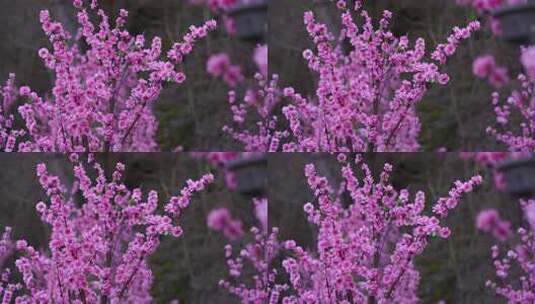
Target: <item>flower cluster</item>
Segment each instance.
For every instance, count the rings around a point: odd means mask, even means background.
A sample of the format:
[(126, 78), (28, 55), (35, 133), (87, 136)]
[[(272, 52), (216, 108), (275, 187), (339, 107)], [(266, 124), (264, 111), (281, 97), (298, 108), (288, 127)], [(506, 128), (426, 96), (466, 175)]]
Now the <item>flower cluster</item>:
[(491, 12), (505, 5), (514, 5), (524, 3), (527, 1), (525, 0), (455, 0), (456, 4), (460, 6), (469, 6), (473, 8), (478, 14), (486, 20), (487, 27), (489, 28), (491, 33), (495, 36), (502, 36), (502, 29), (500, 21), (492, 16)]
[(220, 77), (231, 87), (235, 87), (236, 85), (244, 80), (241, 70), (241, 66), (231, 64), (230, 59), (228, 55), (224, 53), (221, 53), (213, 55), (208, 59), (206, 69), (208, 73), (215, 77)]
[[(49, 93), (41, 97), (27, 86), (21, 86), (17, 93), (25, 102), (17, 109), (24, 121), (24, 133), (12, 130), (13, 126), (4, 104), (1, 111), (5, 114), (0, 123), (0, 133), (3, 150), (36, 151), (153, 151), (158, 149), (155, 139), (157, 124), (152, 108), (166, 82), (184, 83), (185, 76), (180, 67), (185, 56), (191, 52), (196, 42), (217, 26), (214, 20), (208, 21), (202, 26), (190, 26), (189, 31), (180, 42), (174, 42), (164, 58), (161, 39), (155, 36), (148, 46), (143, 35), (132, 36), (125, 28), (128, 15), (127, 10), (120, 10), (113, 26), (108, 15), (93, 0), (87, 9), (82, 1), (76, 0), (72, 2), (77, 12), (79, 30), (75, 36), (65, 30), (61, 23), (53, 21), (48, 10), (41, 11), (40, 16), (42, 27), (51, 44), (51, 49), (41, 48), (38, 53), (46, 66), (55, 75), (54, 86)], [(4, 100), (13, 98), (13, 93), (4, 91)], [(92, 20), (92, 15), (98, 16), (99, 22)], [(17, 144), (12, 141), (25, 135)], [(88, 47), (81, 48), (82, 43)], [(10, 87), (13, 81), (10, 76)]]
[(490, 167), (495, 167), (501, 163), (505, 160), (510, 157), (514, 157), (521, 156), (514, 153), (502, 152), (463, 152), (459, 155), (464, 159), (471, 159), (480, 165)]
[(505, 241), (509, 237), (511, 232), (510, 229), (511, 224), (507, 221), (501, 219), (497, 210), (493, 209), (488, 209), (480, 212), (476, 219), (476, 228), (485, 232), (490, 233), (497, 239), (501, 241)]
[(497, 277), (495, 281), (489, 280), (485, 284), (510, 303), (515, 303), (526, 304), (535, 302), (535, 280), (534, 282), (535, 269), (535, 200), (520, 201), (526, 219), (530, 226), (527, 228), (519, 228), (517, 232), (519, 239), (519, 244), (515, 247), (501, 252), (498, 246), (491, 247), (491, 254)]
[[(518, 75), (518, 79), (521, 85), (521, 89), (513, 91), (511, 95), (507, 98), (505, 104), (500, 104), (500, 96), (496, 91), (492, 96), (492, 102), (496, 115), (498, 127), (488, 127), (486, 132), (495, 137), (500, 142), (506, 145), (509, 151), (514, 151), (531, 152), (535, 150), (534, 132), (534, 103), (531, 94), (534, 78), (535, 80), (535, 47), (531, 46), (526, 48), (522, 47), (520, 61), (524, 68), (526, 75), (522, 74)], [(473, 71), (475, 75), (481, 78), (488, 78), (490, 83), (497, 89), (501, 87), (508, 82), (508, 78), (506, 68), (502, 67), (497, 67), (493, 56), (489, 55), (484, 55), (477, 58), (473, 64)], [(526, 4), (527, 0), (457, 0), (457, 4), (464, 5), (471, 5), (480, 13), (485, 15), (490, 11), (503, 6), (512, 6)], [(510, 119), (512, 108), (516, 108), (521, 116), (522, 121), (520, 124), (520, 134), (515, 134), (515, 132), (506, 130), (508, 125), (517, 126), (516, 119)], [(498, 21), (489, 16), (492, 32), (496, 35), (501, 35), (501, 29)]]
[[(262, 304), (266, 303), (273, 304), (279, 303), (279, 296), (290, 287), (286, 284), (279, 284), (275, 282), (276, 278), (279, 273), (276, 268), (270, 268), (274, 260), (280, 252), (281, 248), (281, 244), (278, 238), (279, 228), (273, 228), (270, 234), (260, 231), (257, 227), (252, 227), (251, 232), (255, 240), (245, 245), (244, 249), (240, 250), (239, 255), (234, 258), (232, 253), (233, 247), (230, 245), (225, 246), (225, 255), (229, 269), (229, 276), (233, 279), (229, 280), (220, 280), (219, 285), (227, 290), (232, 294), (239, 298), (242, 304)], [(253, 283), (251, 287), (245, 283), (233, 283), (245, 277), (245, 273), (244, 269), (247, 263), (251, 264), (255, 273), (253, 276)]]
[(261, 226), (266, 233), (268, 229), (268, 200), (265, 198), (255, 198), (254, 197), (253, 202), (255, 208), (254, 210), (255, 216), (258, 220), (260, 222)]
[(500, 88), (509, 82), (509, 76), (508, 78), (507, 68), (499, 66), (497, 66), (494, 57), (491, 55), (482, 55), (475, 59), (473, 63), (473, 73), (480, 78), (487, 79), (496, 89)]
[[(233, 257), (233, 245), (225, 245), (225, 255), (229, 269), (230, 280), (220, 280), (219, 285), (227, 290), (232, 294), (239, 298), (242, 304), (277, 304), (281, 293), (289, 287), (285, 284), (276, 284), (275, 281), (278, 271), (272, 267), (272, 263), (278, 254), (281, 248), (281, 244), (278, 240), (278, 228), (273, 228), (269, 234), (255, 227), (250, 230), (255, 240), (245, 245), (243, 249), (239, 251), (239, 256)], [(247, 263), (252, 265), (255, 275), (252, 276), (253, 280), (253, 284), (249, 285), (239, 280), (247, 281), (244, 269)]]
[(235, 240), (241, 238), (243, 235), (242, 225), (241, 221), (232, 218), (230, 213), (228, 209), (224, 208), (219, 208), (211, 211), (207, 218), (207, 226), (212, 229), (216, 231), (221, 231), (227, 238), (231, 240)]
[[(229, 91), (229, 100), (230, 108), (233, 114), (232, 121), (238, 125), (237, 130), (229, 126), (224, 126), (223, 131), (229, 134), (236, 140), (248, 146), (245, 150), (255, 152), (262, 152), (267, 151), (265, 139), (272, 136), (267, 135), (277, 123), (257, 123), (260, 135), (252, 134), (246, 130), (242, 130), (246, 124), (246, 118), (247, 114), (251, 108), (261, 116), (263, 120), (270, 120), (269, 114), (280, 99), (274, 95), (281, 96), (276, 87), (276, 80), (269, 82), (266, 81), (268, 73), (268, 45), (263, 45), (258, 45), (254, 50), (252, 58), (258, 70), (255, 76), (258, 85), (246, 89), (243, 103), (237, 103), (235, 90)], [(243, 82), (244, 78), (241, 73), (241, 67), (238, 65), (231, 65), (228, 54), (220, 53), (211, 56), (207, 62), (207, 72), (215, 77), (222, 77), (229, 87), (234, 87), (239, 83)], [(268, 83), (273, 87), (267, 88)], [(279, 94), (272, 94), (277, 91)]]
[[(315, 95), (307, 98), (295, 92), (294, 88), (277, 89), (277, 75), (270, 82), (264, 77), (259, 78), (260, 86), (264, 88), (260, 97), (266, 99), (261, 105), (274, 109), (273, 105), (278, 103), (282, 95), (291, 101), (281, 109), (286, 122), (282, 124), (275, 113), (261, 113), (261, 119), (257, 123), (258, 130), (254, 133), (247, 131), (239, 132), (226, 128), (236, 139), (244, 144), (246, 150), (286, 151), (414, 151), (419, 149), (417, 138), (421, 127), (414, 107), (424, 96), (430, 84), (446, 85), (450, 77), (439, 69), (455, 52), (461, 41), (470, 37), (479, 27), (478, 21), (471, 22), (466, 28), (454, 28), (446, 43), (440, 44), (431, 54), (427, 54), (424, 40), (419, 38), (411, 48), (407, 36), (397, 37), (388, 29), (392, 13), (385, 10), (377, 28), (373, 27), (371, 17), (361, 7), (361, 1), (357, 1), (353, 9), (343, 0), (336, 3), (341, 12), (342, 30), (338, 39), (328, 31), (326, 25), (316, 22), (313, 12), (306, 12), (304, 16), (305, 27), (313, 41), (316, 51), (304, 50), (303, 55), (310, 69), (318, 74)], [(233, 108), (235, 122), (242, 123), (247, 106), (235, 106), (235, 96), (231, 94), (230, 102)], [(352, 13), (359, 14), (364, 20), (363, 24), (356, 25)], [(349, 53), (341, 46), (343, 41), (348, 41), (352, 47)]]
[(532, 46), (525, 48), (522, 53), (520, 60), (526, 72), (527, 76), (531, 78), (531, 79), (535, 79), (535, 46)]
[[(246, 92), (243, 102), (238, 102), (235, 91), (229, 92), (229, 104), (233, 115), (232, 119), (236, 126), (224, 126), (222, 130), (229, 134), (237, 141), (244, 145), (244, 150), (252, 152), (271, 152), (279, 150), (281, 139), (289, 137), (289, 131), (277, 131), (278, 121), (278, 117), (272, 113), (282, 100), (282, 93), (278, 85), (278, 76), (274, 74), (270, 80), (258, 72), (255, 76), (257, 83), (256, 88), (250, 89)], [(249, 125), (247, 120), (249, 112), (253, 112), (260, 119), (254, 124), (256, 130), (252, 131), (245, 128)]]
[[(44, 164), (38, 164), (37, 169), (38, 179), (48, 198), (47, 202), (36, 203), (36, 209), (44, 223), (50, 226), (51, 232), (47, 252), (40, 252), (22, 239), (15, 243), (16, 251), (22, 255), (16, 259), (15, 264), (23, 279), (23, 287), (14, 299), (16, 303), (151, 303), (150, 290), (152, 282), (152, 274), (148, 264), (148, 259), (159, 246), (161, 237), (168, 235), (180, 238), (183, 232), (178, 220), (183, 211), (188, 207), (193, 194), (206, 188), (213, 180), (213, 176), (209, 174), (202, 177), (197, 181), (189, 180), (178, 196), (174, 196), (161, 208), (157, 191), (151, 191), (145, 196), (140, 189), (130, 189), (122, 182), (125, 166), (119, 162), (111, 175), (111, 179), (107, 179), (103, 167), (90, 156), (86, 164), (73, 154), (70, 158), (73, 163), (75, 180), (70, 191), (63, 185), (58, 177), (50, 174)], [(10, 303), (10, 289), (0, 290), (4, 292), (4, 303)]]
[(265, 77), (269, 76), (268, 75), (268, 49), (267, 45), (259, 45), (254, 49), (253, 59), (258, 68), (259, 72)]
[[(505, 104), (500, 104), (500, 93), (494, 92), (492, 96), (492, 102), (494, 106), (498, 127), (488, 127), (486, 131), (500, 142), (506, 145), (509, 151), (526, 152), (531, 152), (535, 151), (535, 104), (533, 94), (535, 78), (521, 74), (517, 77), (521, 86), (519, 90), (514, 90), (506, 100)], [(526, 70), (530, 75), (533, 74), (533, 63), (535, 59), (533, 55), (533, 47), (522, 49), (522, 55), (521, 60)], [(518, 119), (511, 119), (512, 109), (516, 109), (521, 119), (520, 126), (520, 133), (513, 131), (507, 130), (511, 125), (515, 126)]]
[[(277, 241), (278, 229), (274, 228), (269, 237), (259, 237), (256, 242), (266, 247), (265, 261), (272, 262), (276, 256), (284, 254), (282, 266), (289, 283), (277, 284), (275, 279), (284, 273), (278, 273), (277, 268), (257, 267), (259, 275), (255, 276), (256, 289), (251, 289), (242, 284), (235, 286), (224, 280), (222, 284), (245, 303), (345, 303), (417, 303), (418, 299), (416, 294), (420, 276), (414, 265), (414, 258), (422, 253), (428, 243), (429, 238), (436, 236), (448, 238), (451, 232), (449, 228), (441, 225), (441, 219), (447, 216), (448, 211), (456, 207), (462, 194), (471, 192), (475, 186), (481, 183), (481, 176), (476, 176), (465, 182), (457, 181), (448, 196), (438, 200), (433, 208), (434, 216), (422, 215), (426, 206), (424, 192), (418, 192), (412, 199), (407, 190), (397, 190), (388, 182), (393, 167), (386, 163), (379, 179), (375, 181), (368, 166), (358, 156), (355, 164), (361, 168), (363, 175), (362, 181), (358, 179), (352, 165), (348, 162), (341, 170), (344, 181), (338, 191), (333, 190), (326, 178), (318, 175), (313, 164), (306, 165), (305, 172), (309, 185), (317, 200), (317, 204), (307, 203), (303, 207), (309, 221), (318, 229), (316, 248), (309, 250), (299, 246), (293, 240)], [(249, 244), (238, 258), (228, 260), (231, 276), (240, 277), (244, 260), (251, 259), (251, 248)], [(343, 202), (341, 193), (348, 191), (352, 203)], [(342, 162), (347, 157), (341, 157)], [(258, 281), (264, 276), (264, 281)]]

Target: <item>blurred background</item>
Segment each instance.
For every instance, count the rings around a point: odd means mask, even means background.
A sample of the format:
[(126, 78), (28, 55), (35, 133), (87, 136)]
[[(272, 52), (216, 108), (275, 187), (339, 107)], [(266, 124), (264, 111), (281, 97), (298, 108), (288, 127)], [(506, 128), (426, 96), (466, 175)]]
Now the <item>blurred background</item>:
[[(519, 226), (529, 227), (522, 217), (518, 201), (503, 192), (497, 191), (494, 185), (490, 171), (469, 160), (461, 159), (457, 153), (379, 153), (366, 154), (364, 158), (372, 170), (374, 178), (378, 178), (385, 161), (395, 166), (390, 181), (397, 189), (408, 188), (412, 197), (419, 189), (426, 193), (426, 209), (425, 214), (429, 214), (434, 203), (439, 197), (446, 196), (456, 180), (466, 180), (476, 174), (482, 174), (485, 182), (472, 193), (464, 197), (456, 209), (451, 212), (444, 224), (451, 228), (452, 234), (448, 240), (433, 238), (422, 255), (417, 258), (415, 264), (421, 275), (421, 279), (418, 294), (423, 303), (438, 303), (441, 299), (448, 303), (506, 303), (494, 295), (492, 291), (484, 286), (488, 279), (495, 279), (495, 272), (490, 255), (490, 247), (498, 242), (502, 247), (516, 243), (516, 237), (506, 242), (499, 242), (490, 235), (477, 230), (475, 226), (476, 217), (481, 210), (496, 208), (504, 220), (510, 221), (513, 233)], [(304, 203), (311, 202), (317, 204), (304, 176), (304, 165), (314, 163), (319, 175), (327, 177), (334, 189), (338, 189), (341, 178), (341, 166), (333, 155), (323, 154), (270, 154), (268, 183), (269, 195), (269, 224), (273, 227), (280, 227), (280, 240), (294, 239), (302, 247), (315, 251), (316, 227), (308, 223), (303, 209)], [(349, 196), (343, 196), (347, 203), (351, 203)], [(356, 175), (360, 178), (361, 172), (355, 170)]]

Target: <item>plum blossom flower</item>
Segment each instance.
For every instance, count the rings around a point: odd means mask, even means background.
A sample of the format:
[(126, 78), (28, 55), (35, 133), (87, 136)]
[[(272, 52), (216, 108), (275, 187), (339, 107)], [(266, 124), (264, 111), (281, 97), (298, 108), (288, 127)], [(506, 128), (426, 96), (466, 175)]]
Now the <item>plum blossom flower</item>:
[(508, 83), (509, 81), (508, 73), (506, 68), (497, 66), (496, 62), (493, 56), (488, 54), (480, 56), (474, 60), (473, 65), (473, 73), (480, 78), (488, 78), (489, 83), (495, 87), (495, 88), (499, 88)]
[[(332, 187), (326, 177), (318, 175), (314, 164), (307, 164), (303, 170), (315, 202), (304, 203), (304, 209), (309, 222), (316, 231), (317, 243), (309, 248), (300, 247), (295, 240), (278, 240), (278, 228), (273, 228), (269, 234), (253, 228), (254, 242), (249, 243), (234, 256), (230, 245), (225, 247), (230, 279), (220, 280), (220, 285), (245, 303), (418, 303), (417, 290), (421, 276), (414, 264), (414, 259), (424, 251), (430, 237), (448, 238), (452, 231), (441, 223), (441, 219), (452, 209), (460, 203), (462, 195), (472, 191), (481, 181), (481, 177), (475, 176), (466, 182), (456, 181), (448, 196), (436, 201), (432, 213), (425, 215), (426, 205), (425, 193), (419, 191), (413, 196), (405, 189), (395, 189), (389, 180), (393, 167), (387, 163), (377, 180), (359, 155), (354, 165), (341, 158), (343, 166), (340, 171), (344, 181), (341, 187)], [(250, 262), (257, 272), (252, 283), (241, 279), (245, 262)], [(277, 257), (282, 257), (282, 266), (274, 265)], [(341, 200), (345, 191), (349, 193), (347, 202)], [(284, 276), (280, 283), (277, 279)]]
[(259, 45), (255, 50), (253, 59), (257, 66), (259, 71), (264, 77), (268, 77), (268, 46), (266, 45)]
[[(418, 141), (421, 125), (417, 115), (416, 106), (426, 93), (429, 84), (446, 85), (450, 80), (450, 76), (439, 70), (456, 51), (463, 41), (480, 28), (479, 22), (473, 21), (463, 28), (454, 27), (446, 42), (437, 45), (433, 52), (428, 53), (424, 39), (420, 37), (411, 47), (407, 36), (396, 37), (389, 29), (393, 13), (384, 10), (377, 27), (360, 1), (350, 6), (344, 0), (336, 1), (342, 27), (341, 33), (331, 33), (326, 25), (317, 21), (313, 12), (309, 11), (303, 15), (304, 26), (313, 43), (313, 49), (303, 51), (303, 57), (312, 73), (317, 73), (313, 97), (301, 95), (292, 87), (278, 88), (279, 75), (266, 76), (261, 73), (256, 77), (260, 88), (258, 96), (263, 100), (252, 106), (246, 101), (238, 102), (234, 92), (229, 93), (229, 102), (235, 127), (225, 126), (223, 130), (245, 146), (246, 151), (262, 151), (311, 152), (323, 151), (336, 152), (359, 151), (417, 151), (420, 147)], [(349, 41), (350, 50), (344, 50), (332, 42), (338, 39)], [(246, 125), (245, 120), (250, 109), (259, 114), (254, 116), (255, 121)], [(361, 15), (362, 24), (357, 24), (353, 15)], [(281, 108), (272, 106), (282, 103), (282, 115), (277, 112)], [(245, 129), (252, 124), (255, 130)], [(496, 82), (503, 79), (497, 76)]]
[(497, 210), (493, 209), (488, 209), (480, 212), (476, 219), (476, 227), (481, 230), (485, 232), (492, 233), (495, 238), (501, 241), (505, 240), (509, 237), (510, 233), (510, 223), (501, 219)]
[(207, 226), (212, 229), (216, 231), (221, 231), (225, 236), (231, 240), (235, 240), (239, 238), (243, 235), (242, 224), (239, 220), (233, 219), (228, 209), (224, 208), (219, 208), (211, 211), (207, 217)]
[(224, 53), (221, 53), (213, 55), (208, 59), (206, 69), (208, 73), (215, 77), (221, 77), (229, 86), (234, 87), (240, 82), (242, 82), (244, 78), (241, 72), (241, 67), (238, 65), (231, 65), (230, 59), (228, 55)]
[(535, 46), (530, 46), (525, 49), (522, 53), (520, 60), (527, 74), (530, 78), (535, 79)]
[(189, 204), (194, 194), (205, 189), (214, 179), (209, 173), (196, 180), (189, 180), (184, 188), (179, 189), (179, 195), (171, 198), (164, 208), (160, 208), (158, 193), (150, 190), (145, 196), (140, 189), (129, 189), (123, 181), (125, 166), (119, 163), (112, 174), (112, 178), (108, 179), (101, 165), (89, 156), (87, 162), (71, 157), (75, 181), (70, 189), (63, 185), (58, 177), (51, 174), (45, 164), (39, 164), (36, 169), (38, 180), (46, 195), (47, 199), (36, 204), (36, 208), (42, 221), (51, 231), (46, 252), (38, 250), (24, 240), (10, 241), (8, 228), (0, 240), (0, 267), (5, 254), (17, 253), (15, 265), (23, 282), (15, 284), (7, 283), (10, 272), (2, 269), (0, 276), (0, 294), (3, 303), (122, 303), (149, 303), (154, 302), (149, 293), (154, 279), (148, 263), (149, 258), (159, 247), (161, 238), (166, 236), (179, 237), (184, 233), (177, 221)]
[[(80, 27), (76, 34), (67, 32), (60, 22), (54, 21), (48, 9), (41, 11), (39, 17), (44, 32), (50, 43), (50, 48), (39, 48), (38, 55), (55, 76), (54, 85), (48, 93), (41, 96), (27, 86), (21, 86), (17, 95), (11, 92), (14, 87), (14, 75), (9, 77), (7, 88), (1, 92), (4, 99), (12, 101), (19, 96), (22, 103), (17, 109), (25, 126), (20, 130), (13, 130), (13, 116), (5, 109), (1, 109), (3, 117), (0, 121), (0, 151), (36, 152), (127, 151), (146, 152), (159, 150), (156, 141), (157, 121), (152, 109), (165, 84), (169, 82), (180, 84), (186, 80), (182, 65), (184, 58), (191, 53), (196, 42), (205, 36), (218, 25), (212, 19), (199, 26), (191, 25), (180, 41), (173, 42), (168, 50), (163, 50), (161, 37), (154, 37), (147, 46), (144, 36), (130, 34), (126, 28), (128, 11), (120, 9), (112, 25), (109, 17), (99, 6), (97, 0), (89, 1), (73, 0), (72, 4)], [(78, 47), (80, 39), (86, 46), (83, 50)]]

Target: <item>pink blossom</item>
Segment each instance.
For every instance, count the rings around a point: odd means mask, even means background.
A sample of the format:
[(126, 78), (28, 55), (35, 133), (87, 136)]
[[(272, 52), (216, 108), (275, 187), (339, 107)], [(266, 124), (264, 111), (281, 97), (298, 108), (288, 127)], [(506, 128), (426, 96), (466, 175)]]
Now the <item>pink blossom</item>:
[(215, 209), (210, 212), (207, 218), (207, 226), (212, 229), (217, 230), (221, 230), (229, 223), (231, 219), (230, 212), (225, 208), (218, 208), (220, 209)]
[(527, 220), (531, 227), (531, 229), (535, 231), (535, 202), (532, 203), (528, 204), (527, 204), (525, 208), (525, 216)]
[[(491, 247), (491, 251), (492, 261), (495, 268), (496, 279), (487, 281), (486, 286), (493, 289), (499, 298), (502, 298), (509, 303), (529, 304), (534, 302), (535, 298), (535, 287), (529, 278), (533, 277), (534, 271), (533, 269), (535, 253), (535, 236), (533, 222), (533, 207), (535, 204), (534, 200), (525, 201), (521, 199), (520, 204), (525, 215), (530, 225), (527, 229), (522, 227), (517, 229), (518, 243), (505, 250), (501, 251), (498, 246)], [(511, 271), (512, 268), (516, 270)]]
[(473, 65), (473, 74), (479, 77), (482, 78), (488, 77), (492, 72), (495, 69), (496, 65), (494, 57), (491, 55), (483, 55), (481, 56), (480, 56), (474, 60)]
[(509, 82), (509, 79), (507, 69), (504, 67), (496, 67), (491, 73), (489, 76), (489, 80), (490, 84), (497, 88), (497, 89), (502, 87)]
[(222, 17), (224, 26), (228, 34), (233, 35), (236, 33), (236, 27), (234, 19), (224, 14)]
[(224, 53), (220, 53), (211, 56), (208, 60), (206, 69), (208, 73), (215, 77), (221, 77), (229, 86), (234, 87), (240, 82), (242, 82), (244, 77), (241, 72), (241, 67), (238, 65), (233, 65), (230, 63), (230, 59), (228, 55)]
[(482, 55), (475, 59), (473, 63), (473, 74), (481, 78), (488, 78), (489, 83), (496, 88), (500, 88), (509, 82), (508, 72), (506, 68), (497, 66), (494, 57), (491, 55)]
[(501, 191), (505, 191), (506, 187), (506, 183), (505, 178), (503, 173), (495, 171), (493, 175), (494, 184), (497, 190)]
[[(489, 126), (487, 129), (487, 133), (495, 137), (496, 140), (506, 145), (509, 151), (514, 152), (533, 152), (535, 149), (535, 114), (535, 102), (532, 101), (531, 93), (535, 84), (535, 80), (522, 74), (517, 77), (521, 86), (520, 90), (512, 92), (505, 102), (500, 103), (500, 94), (496, 92), (492, 94), (492, 102), (496, 116), (496, 121), (499, 127)], [(516, 125), (509, 119), (514, 109), (520, 114), (520, 123)]]
[(216, 77), (222, 76), (226, 70), (230, 65), (230, 60), (227, 54), (223, 53), (218, 53), (220, 54), (211, 55), (207, 62), (207, 67), (206, 65), (207, 72)]
[(194, 152), (190, 154), (194, 157), (203, 158), (207, 160), (210, 164), (217, 167), (223, 171), (225, 183), (227, 187), (231, 190), (236, 190), (237, 184), (235, 173), (227, 168), (229, 162), (238, 158), (247, 158), (256, 156), (260, 155), (258, 153), (242, 152), (241, 153), (237, 152)]
[(260, 73), (267, 78), (268, 74), (268, 46), (266, 45), (258, 45), (254, 52), (254, 61), (256, 64)]
[(236, 240), (242, 237), (244, 233), (242, 228), (242, 224), (241, 221), (237, 220), (231, 220), (222, 230), (224, 235), (230, 240)]
[(268, 203), (267, 199), (254, 199), (253, 202), (255, 206), (255, 215), (261, 224), (262, 227), (264, 231), (268, 231)]
[[(351, 9), (344, 0), (336, 2), (343, 30), (339, 33), (329, 33), (326, 25), (317, 21), (313, 12), (309, 11), (304, 14), (304, 26), (313, 43), (313, 49), (303, 51), (303, 56), (311, 72), (317, 74), (314, 95), (304, 96), (298, 93), (292, 87), (278, 88), (279, 75), (267, 77), (261, 74), (257, 78), (259, 85), (259, 94), (264, 100), (252, 106), (246, 102), (237, 102), (235, 92), (229, 93), (229, 102), (236, 127), (225, 126), (224, 130), (244, 146), (246, 151), (301, 151), (305, 152), (318, 151), (343, 152), (350, 151), (417, 151), (420, 147), (418, 140), (421, 126), (415, 107), (425, 94), (430, 84), (446, 85), (450, 80), (449, 75), (439, 70), (455, 52), (464, 39), (468, 39), (480, 26), (476, 20), (464, 28), (454, 27), (446, 42), (437, 45), (433, 52), (427, 53), (424, 39), (418, 38), (413, 46), (409, 46), (409, 40), (407, 36), (395, 37), (389, 29), (392, 13), (384, 10), (376, 28), (372, 19), (359, 0)], [(346, 52), (331, 42), (340, 36), (351, 43), (351, 52)], [(255, 116), (256, 121), (246, 124), (245, 119), (250, 108), (261, 117)], [(274, 105), (282, 103), (282, 115), (270, 112)], [(254, 130), (244, 129), (249, 125), (254, 125)], [(359, 15), (363, 18), (356, 19), (352, 16)], [(362, 20), (362, 24), (356, 24), (356, 20)]]
[(496, 36), (501, 36), (502, 34), (502, 29), (500, 21), (498, 19), (490, 17), (489, 20), (489, 26), (492, 33)]
[(500, 7), (503, 4), (504, 0), (473, 0), (472, 3), (473, 7), (480, 12), (487, 11)]
[(505, 152), (477, 152), (475, 158), (476, 162), (492, 166), (495, 166), (500, 163), (504, 161), (510, 154)]
[(485, 210), (480, 212), (477, 217), (476, 222), (476, 227), (484, 231), (490, 231), (492, 227), (496, 225), (500, 220), (498, 213), (495, 209), (488, 209), (490, 210)]
[(520, 60), (527, 74), (530, 78), (535, 79), (535, 46), (530, 46), (525, 49), (522, 53), (521, 58)]
[(480, 212), (477, 217), (476, 222), (476, 227), (481, 230), (485, 232), (492, 233), (495, 238), (501, 241), (503, 241), (507, 239), (510, 233), (510, 223), (501, 219), (496, 209), (488, 209)]
[(232, 218), (228, 209), (224, 208), (219, 208), (211, 211), (207, 217), (207, 226), (212, 229), (216, 231), (221, 231), (225, 236), (231, 240), (235, 240), (239, 238), (243, 235), (242, 224), (239, 220), (236, 220)]

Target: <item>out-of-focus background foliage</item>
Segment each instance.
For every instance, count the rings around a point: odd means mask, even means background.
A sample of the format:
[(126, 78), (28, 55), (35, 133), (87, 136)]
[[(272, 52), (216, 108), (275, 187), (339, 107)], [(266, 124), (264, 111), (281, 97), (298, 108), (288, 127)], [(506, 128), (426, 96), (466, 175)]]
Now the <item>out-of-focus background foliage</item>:
[[(422, 124), (420, 142), (424, 151), (434, 151), (443, 147), (450, 151), (487, 151), (506, 150), (503, 146), (499, 145), (485, 133), (486, 127), (494, 124), (494, 114), (491, 102), (492, 87), (485, 81), (476, 78), (472, 73), (472, 62), (477, 56), (488, 53), (495, 55), (498, 64), (509, 67), (509, 77), (514, 79), (520, 70), (519, 57), (519, 48), (497, 39), (491, 35), (487, 25), (481, 17), (482, 29), (459, 47), (456, 53), (446, 66), (451, 79), (450, 84), (445, 87), (432, 86), (423, 101), (419, 104), (418, 109)], [(339, 13), (334, 4), (327, 1), (295, 0), (290, 2), (285, 0), (270, 0), (269, 24), (270, 72), (281, 75), (281, 84), (293, 86), (305, 95), (315, 95), (313, 83), (315, 75), (311, 74), (302, 55), (303, 50), (312, 47), (312, 41), (303, 27), (303, 13), (308, 10), (315, 11), (317, 20), (326, 23), (332, 31), (338, 31), (340, 24)], [(454, 5), (456, 1), (446, 0), (379, 0), (375, 1), (363, 1), (365, 7), (370, 13), (377, 24), (383, 10), (387, 9), (393, 12), (391, 31), (398, 36), (407, 34), (412, 43), (419, 37), (425, 37), (427, 50), (432, 51), (437, 44), (445, 42), (453, 26), (464, 26), (470, 21), (478, 18), (473, 9)]]
[[(494, 238), (475, 229), (475, 220), (479, 211), (490, 208), (497, 208), (502, 218), (511, 222), (513, 231), (521, 225), (528, 227), (522, 219), (518, 201), (495, 189), (489, 171), (459, 157), (458, 153), (429, 153), (405, 154), (385, 153), (383, 154), (367, 154), (365, 158), (377, 179), (385, 162), (391, 163), (395, 167), (390, 181), (398, 189), (407, 188), (413, 196), (419, 189), (426, 192), (426, 212), (431, 212), (432, 205), (440, 196), (447, 196), (448, 191), (456, 180), (465, 180), (478, 173), (484, 176), (484, 184), (473, 193), (466, 196), (445, 222), (452, 230), (452, 235), (448, 240), (432, 239), (424, 254), (417, 258), (416, 264), (421, 274), (419, 293), (422, 303), (438, 303), (441, 299), (448, 303), (506, 303), (498, 299), (485, 285), (486, 280), (495, 279), (494, 268), (490, 259), (490, 247), (498, 242)], [(340, 166), (334, 155), (320, 154), (274, 154), (269, 156), (269, 226), (280, 228), (280, 236), (282, 240), (293, 239), (305, 248), (315, 251), (316, 228), (307, 222), (303, 207), (306, 202), (314, 202), (313, 193), (308, 186), (303, 171), (306, 164), (311, 163), (315, 164), (319, 174), (328, 178), (332, 186), (337, 189), (341, 180)], [(350, 204), (350, 198), (346, 195), (345, 200)], [(358, 177), (360, 172), (356, 170)]]
[[(254, 207), (250, 200), (228, 190), (221, 172), (207, 164), (204, 160), (190, 157), (187, 153), (127, 154), (100, 155), (96, 156), (105, 167), (112, 168), (117, 161), (126, 164), (125, 182), (131, 189), (140, 187), (145, 195), (152, 189), (159, 191), (160, 207), (173, 195), (177, 195), (188, 179), (195, 179), (206, 173), (211, 172), (216, 176), (216, 183), (200, 194), (195, 196), (191, 204), (179, 220), (185, 232), (180, 239), (162, 238), (162, 244), (149, 261), (155, 278), (152, 293), (155, 303), (168, 303), (176, 298), (182, 303), (239, 303), (218, 285), (219, 280), (228, 277), (228, 271), (224, 255), (224, 247), (229, 241), (219, 233), (208, 229), (206, 225), (206, 217), (212, 209), (223, 207), (228, 208), (233, 217), (241, 220), (245, 233), (253, 225), (258, 225), (253, 214)], [(14, 239), (24, 238), (34, 247), (46, 250), (49, 227), (42, 224), (35, 209), (35, 205), (46, 197), (37, 180), (35, 169), (37, 163), (46, 163), (50, 173), (57, 174), (68, 187), (73, 181), (72, 165), (68, 162), (67, 157), (59, 154), (1, 154), (0, 160), (0, 231), (6, 226), (13, 227)], [(243, 239), (232, 242), (238, 249), (243, 243), (251, 241), (247, 235)]]

